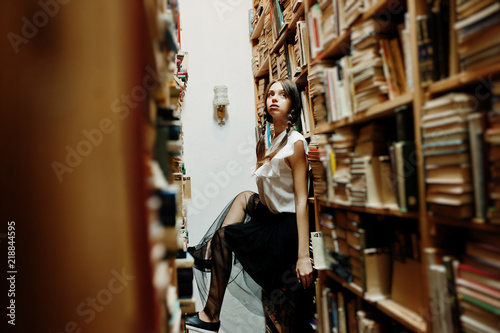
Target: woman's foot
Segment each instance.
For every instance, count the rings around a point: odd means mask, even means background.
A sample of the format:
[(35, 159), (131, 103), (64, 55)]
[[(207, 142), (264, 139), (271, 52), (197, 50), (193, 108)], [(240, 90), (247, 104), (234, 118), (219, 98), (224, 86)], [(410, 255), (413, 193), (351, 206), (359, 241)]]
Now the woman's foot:
[(218, 332), (220, 326), (220, 322), (211, 322), (205, 314), (206, 313), (202, 312), (186, 318), (186, 329), (195, 332), (207, 333), (211, 333)]

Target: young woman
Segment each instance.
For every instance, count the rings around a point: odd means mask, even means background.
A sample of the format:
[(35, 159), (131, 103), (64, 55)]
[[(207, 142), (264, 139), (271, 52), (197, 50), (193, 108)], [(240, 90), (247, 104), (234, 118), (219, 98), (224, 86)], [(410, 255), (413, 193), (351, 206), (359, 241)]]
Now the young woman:
[[(267, 309), (273, 311), (274, 305), (281, 305), (286, 301), (294, 303), (293, 295), (300, 287), (307, 288), (313, 284), (313, 271), (309, 254), (308, 176), (307, 143), (303, 136), (292, 128), (299, 119), (301, 108), (301, 99), (296, 86), (290, 80), (279, 80), (271, 83), (268, 88), (265, 109), (266, 120), (274, 125), (274, 134), (270, 148), (266, 152), (265, 145), (265, 125), (263, 129), (263, 134), (257, 144), (257, 164), (255, 173), (258, 193), (247, 191), (241, 193), (232, 200), (221, 213), (198, 246), (188, 249), (195, 259), (196, 278), (202, 301), (206, 296), (206, 304), (203, 311), (186, 318), (186, 328), (198, 332), (217, 332), (220, 326), (219, 318), (226, 288), (238, 299), (240, 294), (249, 294), (248, 289), (244, 291), (242, 285), (251, 285), (253, 279), (262, 289)], [(209, 288), (203, 289), (203, 273), (211, 271)], [(280, 329), (284, 332), (297, 324), (292, 324), (287, 328), (282, 324)], [(245, 300), (247, 307), (259, 306)], [(284, 296), (283, 290), (290, 292)], [(299, 318), (292, 314), (291, 318)]]

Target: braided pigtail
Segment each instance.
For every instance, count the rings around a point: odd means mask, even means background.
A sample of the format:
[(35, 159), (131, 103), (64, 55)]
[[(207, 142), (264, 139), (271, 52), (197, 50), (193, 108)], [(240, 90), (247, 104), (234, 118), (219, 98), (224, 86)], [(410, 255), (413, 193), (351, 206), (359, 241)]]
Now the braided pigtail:
[(265, 149), (265, 143), (266, 125), (266, 121), (263, 122), (262, 128), (260, 137), (257, 143), (256, 150), (257, 161), (256, 165), (256, 169), (257, 169), (264, 163)]
[(293, 118), (294, 110), (292, 110), (292, 111), (288, 113), (287, 130), (286, 128), (287, 135), (290, 132), (293, 127)]

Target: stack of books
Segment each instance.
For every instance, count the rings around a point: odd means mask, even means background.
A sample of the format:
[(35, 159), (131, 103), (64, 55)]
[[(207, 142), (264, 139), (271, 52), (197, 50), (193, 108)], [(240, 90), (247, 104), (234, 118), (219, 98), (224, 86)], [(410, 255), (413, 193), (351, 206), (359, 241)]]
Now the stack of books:
[(267, 84), (267, 80), (266, 78), (262, 78), (258, 80), (257, 93), (256, 109), (259, 122), (262, 124), (264, 123), (264, 111), (266, 100), (265, 91), (266, 93)]
[(325, 135), (314, 135), (311, 137), (311, 141), (309, 145), (309, 152), (308, 157), (312, 172), (313, 189), (315, 197), (321, 200), (327, 200), (327, 192), (326, 169), (325, 165), (326, 163), (325, 145), (329, 144), (328, 143), (328, 137)]
[(372, 1), (356, 0), (346, 0), (344, 4), (343, 12), (344, 12), (346, 28), (350, 27), (364, 12), (365, 10), (364, 6), (365, 2), (370, 2)]
[(355, 112), (360, 112), (365, 110), (372, 106), (385, 101), (388, 99), (388, 88), (383, 69), (383, 62), (380, 53), (380, 40), (384, 38), (382, 33), (387, 27), (374, 19), (370, 19), (352, 27), (351, 40), (352, 46), (351, 71), (354, 85), (356, 108)]
[(345, 213), (346, 237), (348, 245), (349, 261), (351, 266), (352, 282), (359, 290), (366, 290), (365, 260), (364, 251), (367, 245), (366, 242), (366, 231), (365, 227), (368, 222), (367, 220), (370, 216), (348, 211), (341, 212), (337, 218), (337, 221), (342, 221)]
[(432, 214), (460, 218), (471, 218), (473, 214), (473, 187), (470, 152), (468, 116), (477, 110), (478, 100), (472, 95), (461, 93), (452, 93), (429, 101), (424, 105), (422, 118), (423, 152), (426, 174), (425, 181), (427, 186), (426, 195), (426, 200), (429, 205), (429, 209)]
[(260, 55), (259, 53), (260, 43), (256, 44), (252, 47), (252, 71), (254, 76), (256, 76), (260, 68)]
[(269, 57), (269, 49), (273, 44), (274, 43), (273, 38), (273, 34), (272, 23), (270, 15), (271, 8), (270, 7), (270, 2), (267, 2), (264, 8), (264, 29), (263, 33), (265, 37), (265, 49), (263, 49), (264, 55), (263, 59), (267, 60)]
[(324, 212), (320, 214), (320, 222), (324, 237), (325, 254), (327, 267), (336, 273), (340, 277), (349, 282), (352, 281), (350, 265), (348, 259), (349, 256), (346, 235), (346, 223), (345, 212), (341, 211), (336, 211), (334, 215)]
[(327, 44), (331, 42), (335, 39), (339, 37), (339, 33), (338, 20), (337, 21), (338, 14), (335, 9), (333, 5), (337, 1), (320, 1), (321, 11), (321, 20), (323, 36), (323, 43)]
[(378, 156), (387, 155), (387, 148), (385, 135), (387, 131), (387, 127), (379, 122), (373, 122), (360, 128), (351, 162), (351, 182), (348, 187), (349, 197), (352, 205), (361, 206), (381, 207), (382, 205), (380, 167), (381, 162)]
[(395, 97), (400, 96), (408, 92), (405, 68), (403, 57), (402, 47), (398, 37), (390, 39), (380, 39), (380, 52), (382, 56), (383, 70), (388, 88), (388, 94), (390, 99), (394, 99)]
[(455, 263), (456, 271), (456, 295), (460, 309), (460, 321), (463, 329), (469, 331), (476, 331), (493, 332), (498, 330), (498, 321), (500, 314), (500, 238), (496, 235), (473, 232), (466, 244), (464, 259), (459, 263)]
[(354, 102), (354, 89), (352, 84), (353, 82), (351, 71), (351, 56), (346, 56), (339, 59), (336, 63), (334, 67), (325, 69), (326, 103), (329, 121), (334, 122), (348, 117), (353, 114)]
[(293, 44), (287, 44), (287, 50), (289, 58), (290, 66), (290, 73), (292, 78), (296, 77), (297, 76), (301, 73), (300, 58), (300, 46), (298, 42), (298, 37), (299, 36), (295, 35), (295, 39)]
[(326, 89), (325, 80), (325, 74), (326, 70), (334, 65), (334, 61), (330, 60), (320, 60), (311, 65), (308, 73), (309, 91), (315, 125), (319, 125), (331, 122), (330, 121), (329, 114), (327, 110), (325, 94), (327, 93)]
[(497, 63), (500, 52), (500, 2), (493, 0), (482, 1), (478, 0), (464, 0), (459, 3), (456, 8), (456, 20), (454, 27), (458, 36), (458, 51), (461, 70), (473, 70)]
[(281, 5), (283, 9), (283, 15), (284, 21), (287, 25), (288, 24), (291, 22), (293, 15), (293, 9), (291, 4), (291, 0), (280, 0)]
[(277, 77), (280, 79), (288, 79), (288, 69), (286, 56), (285, 51), (285, 45), (282, 45), (279, 50), (277, 56), (276, 55)]
[(309, 37), (307, 29), (307, 23), (304, 21), (298, 21), (296, 28), (297, 30), (295, 36), (296, 41), (296, 45), (298, 45), (299, 52), (297, 52), (297, 61), (298, 65), (302, 68), (306, 67), (309, 61)]
[(351, 182), (351, 168), (352, 156), (354, 149), (356, 137), (353, 127), (343, 127), (345, 128), (340, 128), (331, 136), (332, 148), (335, 158), (335, 171), (332, 178), (333, 182), (329, 187), (333, 188), (334, 195), (333, 202), (340, 204), (349, 205), (351, 204), (348, 193), (348, 188)]
[(316, 3), (310, 7), (308, 14), (307, 20), (310, 44), (310, 53), (311, 59), (315, 59), (319, 53), (323, 50), (324, 44), (324, 38), (322, 20), (322, 12), (320, 4)]

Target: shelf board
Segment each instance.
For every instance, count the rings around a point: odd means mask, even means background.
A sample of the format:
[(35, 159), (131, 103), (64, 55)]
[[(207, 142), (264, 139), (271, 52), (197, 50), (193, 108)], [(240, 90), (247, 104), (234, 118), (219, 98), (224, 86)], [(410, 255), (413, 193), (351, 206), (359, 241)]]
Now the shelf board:
[(306, 65), (302, 70), (300, 74), (298, 76), (294, 77), (292, 81), (298, 86), (303, 86), (307, 85), (308, 81), (307, 82), (308, 69)]
[(337, 275), (333, 272), (328, 270), (326, 270), (326, 275), (330, 278), (334, 280), (345, 288), (347, 289), (358, 296), (362, 298), (364, 298), (364, 293), (362, 289), (358, 286), (352, 283), (350, 283), (344, 280)]
[(350, 37), (351, 33), (349, 28), (342, 35), (335, 39), (331, 42), (327, 44), (323, 51), (318, 54), (315, 59), (311, 62), (311, 66), (314, 66), (315, 63), (323, 59), (330, 58), (337, 56), (348, 54), (350, 53), (350, 46), (351, 42)]
[(264, 63), (260, 68), (256, 75), (254, 76), (255, 78), (262, 77), (268, 74), (269, 72), (269, 55)]
[(438, 224), (451, 226), (460, 228), (477, 230), (498, 233), (500, 233), (500, 225), (493, 224), (487, 223), (477, 223), (472, 220), (462, 220), (435, 216), (429, 215), (428, 217), (429, 221)]
[(413, 94), (412, 92), (399, 96), (393, 99), (373, 106), (366, 110), (353, 115), (347, 118), (331, 123), (318, 125), (315, 130), (315, 134), (329, 133), (334, 132), (337, 128), (360, 123), (365, 122), (369, 120), (386, 116), (393, 115), (396, 108), (400, 106), (410, 104), (413, 100)]
[(439, 81), (432, 84), (428, 87), (428, 92), (431, 94), (438, 94), (446, 92), (454, 89), (461, 88), (468, 85), (483, 83), (480, 81), (486, 81), (489, 85), (491, 79), (490, 75), (493, 74), (500, 73), (500, 63), (498, 63), (493, 65), (487, 66), (479, 70), (462, 72)]
[(426, 323), (422, 317), (410, 310), (402, 306), (390, 299), (386, 299), (374, 301), (364, 297), (364, 293), (360, 287), (352, 283), (350, 283), (342, 279), (333, 272), (329, 270), (325, 271), (327, 276), (336, 282), (359, 297), (363, 298), (366, 302), (374, 306), (393, 319), (416, 332), (421, 333), (426, 333)]
[[(397, 2), (398, 1), (391, 0), (379, 0), (376, 4), (362, 15), (361, 20), (361, 21), (365, 21), (375, 15), (380, 13), (381, 11), (390, 10), (389, 6), (393, 7)], [(403, 1), (399, 1), (401, 5), (405, 6), (405, 2)]]
[(389, 316), (405, 326), (419, 333), (426, 333), (426, 323), (424, 319), (420, 316), (412, 311), (407, 309), (390, 299), (384, 299), (376, 302), (376, 307)]
[(318, 204), (322, 206), (327, 207), (348, 210), (363, 213), (375, 214), (376, 215), (392, 216), (404, 218), (415, 219), (419, 219), (419, 212), (402, 212), (398, 210), (393, 210), (381, 208), (377, 208), (354, 206), (344, 205), (336, 203), (326, 201), (322, 200), (318, 200)]
[(271, 50), (271, 54), (276, 53), (277, 53), (286, 40), (287, 39), (295, 34), (296, 25), (301, 16), (304, 14), (304, 6), (305, 5), (301, 4), (297, 11), (294, 13), (290, 21), (287, 26), (280, 35), (276, 42), (274, 44)]
[[(262, 14), (257, 23), (252, 34), (251, 33), (250, 39), (253, 40), (259, 38), (261, 34), (262, 30), (264, 26), (265, 19), (265, 15), (263, 14)], [(262, 12), (264, 13), (264, 9)]]

